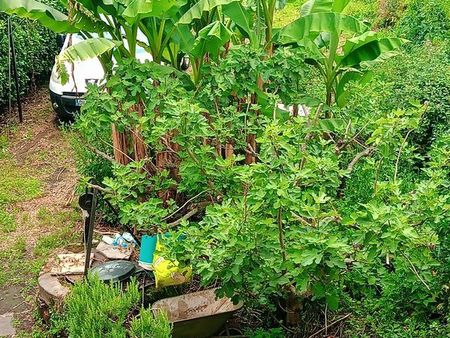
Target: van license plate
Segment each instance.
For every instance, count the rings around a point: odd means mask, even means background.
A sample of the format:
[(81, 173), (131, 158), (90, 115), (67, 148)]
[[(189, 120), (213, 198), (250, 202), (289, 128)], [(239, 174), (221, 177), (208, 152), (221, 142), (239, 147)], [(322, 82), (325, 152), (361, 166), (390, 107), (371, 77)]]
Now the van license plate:
[(83, 99), (75, 99), (75, 106), (79, 107), (82, 106), (85, 102), (85, 100)]

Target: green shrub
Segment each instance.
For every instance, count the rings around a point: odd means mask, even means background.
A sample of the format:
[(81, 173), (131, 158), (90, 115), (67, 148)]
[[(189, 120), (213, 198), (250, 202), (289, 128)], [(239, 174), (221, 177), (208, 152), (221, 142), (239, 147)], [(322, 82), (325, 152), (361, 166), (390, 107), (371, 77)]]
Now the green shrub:
[(441, 135), (447, 131), (450, 120), (450, 75), (449, 68), (450, 42), (445, 42), (428, 43), (423, 46), (415, 46), (408, 51), (404, 51), (398, 56), (384, 63), (379, 69), (375, 70), (371, 83), (365, 87), (354, 85), (353, 98), (344, 110), (346, 114), (359, 117), (357, 119), (366, 120), (369, 124), (368, 128), (370, 131), (370, 123), (384, 112), (399, 108), (404, 109), (409, 109), (415, 105), (422, 105), (427, 104), (427, 108), (422, 118), (418, 130), (414, 131), (410, 137), (414, 145), (420, 149), (420, 153), (424, 155), (434, 141)]
[(409, 5), (406, 11), (400, 20), (399, 20), (397, 29), (399, 34), (410, 40), (415, 44), (421, 44), (427, 40), (446, 40), (450, 35), (450, 6), (447, 0), (413, 0)]
[(108, 285), (95, 278), (90, 278), (88, 283), (79, 283), (75, 285), (71, 293), (67, 298), (65, 310), (66, 310), (65, 317), (66, 326), (69, 336), (74, 337), (126, 337), (126, 330), (124, 324), (130, 311), (138, 306), (140, 298), (140, 294), (136, 281), (132, 282), (128, 287), (127, 291), (122, 291), (119, 284), (114, 284)]
[(140, 337), (167, 338), (171, 337), (171, 327), (166, 315), (162, 313), (153, 318), (152, 311), (142, 309), (137, 316), (132, 318), (139, 311), (141, 296), (137, 283), (134, 279), (127, 286), (125, 291), (119, 283), (107, 284), (92, 276), (86, 282), (81, 282), (76, 284), (67, 298), (62, 316), (53, 325), (55, 330), (64, 329), (69, 337), (79, 338), (114, 337), (120, 338), (129, 337)]
[(155, 317), (150, 309), (146, 309), (141, 311), (138, 317), (134, 318), (131, 323), (130, 330), (130, 336), (133, 338), (164, 338), (171, 337), (171, 325), (169, 321), (166, 313), (162, 311), (157, 313)]
[[(17, 66), (19, 85), (22, 95), (26, 94), (29, 88), (48, 80), (49, 75), (54, 62), (54, 58), (58, 50), (55, 37), (56, 35), (35, 22), (14, 17), (11, 20), (15, 42)], [(8, 104), (9, 83), (8, 66), (8, 58), (7, 15), (0, 13), (0, 110)], [(14, 81), (12, 78), (11, 85), (13, 103), (15, 100)], [(41, 2), (54, 3), (57, 1), (51, 0)]]

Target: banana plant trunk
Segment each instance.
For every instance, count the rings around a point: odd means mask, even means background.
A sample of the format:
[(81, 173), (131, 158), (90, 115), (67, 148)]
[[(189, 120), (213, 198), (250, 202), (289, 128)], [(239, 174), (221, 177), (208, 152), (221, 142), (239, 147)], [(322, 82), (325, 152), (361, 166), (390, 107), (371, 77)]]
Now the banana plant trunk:
[[(140, 126), (138, 125), (134, 130), (132, 136), (133, 144), (134, 156), (134, 160), (139, 161), (147, 159), (148, 156), (147, 147), (143, 139)], [(137, 112), (139, 117), (143, 117), (143, 104), (141, 100), (140, 100), (136, 106), (134, 108)]]
[[(251, 164), (256, 162), (256, 157), (252, 154), (257, 152), (256, 135), (254, 134), (248, 134), (246, 138), (247, 146), (249, 147), (251, 151), (253, 153), (246, 152), (246, 158), (245, 160), (246, 164)], [(264, 90), (264, 83), (262, 78), (260, 74), (257, 79), (257, 85), (260, 90)], [(251, 99), (253, 104), (257, 104), (257, 98), (256, 94), (253, 94)], [(258, 116), (259, 112), (256, 112), (256, 116)]]
[(116, 162), (123, 165), (127, 165), (131, 159), (128, 155), (128, 138), (127, 133), (123, 131), (119, 131), (116, 125), (112, 123), (112, 139), (114, 151), (114, 158)]

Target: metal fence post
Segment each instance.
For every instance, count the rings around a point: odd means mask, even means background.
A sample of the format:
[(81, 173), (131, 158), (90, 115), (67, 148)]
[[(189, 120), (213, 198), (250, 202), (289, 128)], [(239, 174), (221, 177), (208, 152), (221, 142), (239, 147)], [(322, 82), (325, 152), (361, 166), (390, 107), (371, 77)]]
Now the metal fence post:
[(8, 26), (9, 44), (11, 49), (12, 63), (12, 69), (14, 77), (15, 82), (16, 96), (18, 108), (19, 116), (19, 120), (21, 124), (23, 121), (23, 116), (21, 103), (20, 98), (20, 91), (17, 72), (15, 49), (13, 33), (12, 29), (11, 20), (9, 16), (8, 19)]

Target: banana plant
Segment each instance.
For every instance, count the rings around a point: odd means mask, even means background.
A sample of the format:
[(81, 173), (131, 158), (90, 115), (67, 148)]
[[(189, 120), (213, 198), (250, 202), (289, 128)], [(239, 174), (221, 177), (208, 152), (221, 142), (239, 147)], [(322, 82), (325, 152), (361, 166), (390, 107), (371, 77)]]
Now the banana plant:
[(223, 11), (226, 6), (235, 2), (240, 2), (240, 0), (201, 0), (194, 3), (190, 3), (191, 6), (183, 14), (179, 19), (176, 25), (178, 29), (179, 38), (183, 41), (180, 46), (183, 51), (190, 56), (193, 73), (194, 82), (198, 84), (201, 77), (200, 71), (206, 57), (210, 57), (217, 58), (223, 46), (230, 41), (232, 34), (225, 19)]
[(340, 106), (346, 105), (349, 93), (346, 88), (350, 81), (366, 82), (370, 75), (370, 68), (376, 63), (394, 56), (398, 50), (407, 40), (394, 37), (383, 37), (379, 33), (371, 31), (369, 26), (353, 17), (341, 14), (350, 0), (309, 0), (301, 7), (301, 17), (283, 28), (277, 37), (278, 42), (282, 44), (294, 44), (304, 48), (308, 56), (307, 61), (319, 70), (326, 88), (326, 103), (329, 107), (336, 103)]
[[(171, 38), (175, 31), (175, 23), (179, 17), (180, 7), (186, 4), (187, 0), (173, 0), (169, 1), (153, 0), (64, 0), (68, 10), (67, 15), (49, 6), (34, 0), (0, 0), (0, 11), (5, 13), (39, 21), (42, 25), (58, 33), (77, 33), (83, 36), (85, 40), (66, 49), (57, 59), (56, 65), (62, 81), (68, 81), (68, 75), (63, 63), (84, 60), (97, 57), (102, 64), (107, 80), (112, 74), (113, 60), (119, 61), (125, 58), (136, 58), (137, 47), (141, 45), (152, 53), (155, 62), (161, 63), (165, 60), (163, 55), (168, 48), (172, 47), (172, 57), (168, 63), (176, 64), (178, 49), (174, 48), (174, 43)], [(128, 131), (120, 131), (113, 124), (112, 129), (112, 137), (115, 158), (118, 163), (126, 164), (130, 157), (139, 160), (146, 157), (146, 146), (139, 137), (133, 137), (135, 153), (128, 155), (127, 139), (131, 138)], [(138, 99), (134, 108), (137, 112), (142, 112), (142, 102)], [(140, 41), (139, 30), (144, 34), (142, 40), (148, 41)], [(134, 135), (138, 135), (140, 131), (134, 131)], [(169, 24), (173, 27), (168, 31)]]
[[(113, 58), (117, 61), (127, 57), (136, 57), (136, 48), (140, 45), (151, 52), (155, 62), (160, 63), (166, 61), (176, 66), (176, 58), (165, 60), (163, 55), (169, 45), (171, 37), (174, 31), (174, 24), (177, 20), (177, 14), (181, 6), (185, 5), (187, 0), (162, 1), (150, 0), (72, 0), (66, 1), (68, 9), (68, 16), (52, 7), (35, 0), (0, 0), (0, 11), (5, 13), (39, 21), (44, 26), (58, 33), (78, 33), (86, 39), (90, 39), (89, 44), (70, 46), (71, 54), (77, 54), (81, 61), (82, 56), (99, 58), (108, 77), (111, 70)], [(108, 39), (113, 42), (108, 49), (104, 49), (105, 43), (102, 39)], [(144, 35), (146, 41), (139, 41), (138, 36), (139, 29)], [(166, 28), (171, 21), (172, 34), (167, 34)], [(83, 49), (81, 53), (73, 52), (77, 49)], [(100, 57), (106, 53), (105, 57)]]
[(185, 42), (181, 44), (181, 49), (191, 56), (193, 69), (194, 80), (197, 84), (201, 77), (200, 70), (206, 56), (215, 58), (220, 55), (221, 48), (231, 40), (238, 30), (244, 38), (248, 38), (250, 45), (254, 48), (258, 48), (262, 45), (272, 54), (273, 21), (275, 9), (284, 7), (285, 1), (281, 0), (257, 0), (248, 4), (252, 6), (245, 6), (242, 0), (201, 0), (190, 4), (189, 8), (181, 17), (177, 23), (179, 38)]

